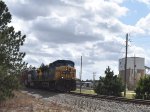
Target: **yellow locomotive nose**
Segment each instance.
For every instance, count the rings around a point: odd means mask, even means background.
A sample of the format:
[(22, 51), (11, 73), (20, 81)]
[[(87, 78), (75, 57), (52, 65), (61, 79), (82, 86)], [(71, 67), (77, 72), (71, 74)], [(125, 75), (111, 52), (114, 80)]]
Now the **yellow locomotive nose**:
[(61, 78), (66, 79), (75, 79), (75, 68), (73, 67), (59, 66), (61, 67), (57, 67), (56, 70), (56, 78), (55, 76), (56, 80), (59, 79), (63, 79)]

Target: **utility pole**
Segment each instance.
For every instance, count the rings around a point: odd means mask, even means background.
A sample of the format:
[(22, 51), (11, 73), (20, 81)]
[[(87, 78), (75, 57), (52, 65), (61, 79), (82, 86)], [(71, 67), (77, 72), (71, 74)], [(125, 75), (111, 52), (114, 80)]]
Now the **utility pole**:
[(135, 69), (136, 65), (135, 62), (136, 64), (135, 59), (135, 54), (134, 56), (134, 88), (135, 86), (135, 78), (136, 80), (135, 75)]
[(127, 82), (126, 77), (127, 79), (127, 58), (128, 46), (128, 32), (126, 35), (126, 47), (125, 60), (125, 74), (124, 72), (125, 76), (124, 79), (125, 77), (124, 82), (124, 86), (125, 84), (124, 91), (124, 98), (126, 96), (126, 92)]
[(95, 87), (95, 78), (96, 74), (95, 76), (96, 72), (93, 72), (93, 87)]
[(81, 92), (82, 80), (81, 82), (82, 78), (81, 80), (82, 76), (82, 55), (81, 58), (81, 63), (80, 76), (80, 94)]

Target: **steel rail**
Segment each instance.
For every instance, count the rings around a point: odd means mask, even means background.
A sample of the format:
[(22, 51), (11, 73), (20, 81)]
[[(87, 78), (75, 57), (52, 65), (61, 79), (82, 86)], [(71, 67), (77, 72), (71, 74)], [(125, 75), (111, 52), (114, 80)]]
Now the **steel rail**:
[(124, 97), (109, 96), (105, 95), (97, 95), (87, 94), (72, 92), (67, 93), (69, 94), (79, 96), (83, 96), (89, 98), (100, 100), (106, 100), (120, 102), (130, 103), (142, 105), (150, 105), (150, 100), (136, 99), (128, 99)]

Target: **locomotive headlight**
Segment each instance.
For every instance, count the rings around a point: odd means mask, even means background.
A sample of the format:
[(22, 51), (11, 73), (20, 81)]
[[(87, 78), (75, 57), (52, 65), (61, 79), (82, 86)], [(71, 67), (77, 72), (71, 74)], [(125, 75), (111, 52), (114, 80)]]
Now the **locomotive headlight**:
[(62, 78), (63, 80), (63, 77)]

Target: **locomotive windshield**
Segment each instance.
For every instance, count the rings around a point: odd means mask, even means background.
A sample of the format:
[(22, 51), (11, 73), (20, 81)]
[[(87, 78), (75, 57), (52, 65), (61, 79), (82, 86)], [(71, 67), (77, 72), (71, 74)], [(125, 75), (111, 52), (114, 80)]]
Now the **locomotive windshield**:
[(53, 63), (52, 64), (52, 65), (57, 67), (60, 66), (69, 66), (74, 67), (74, 62), (69, 60), (58, 60)]

